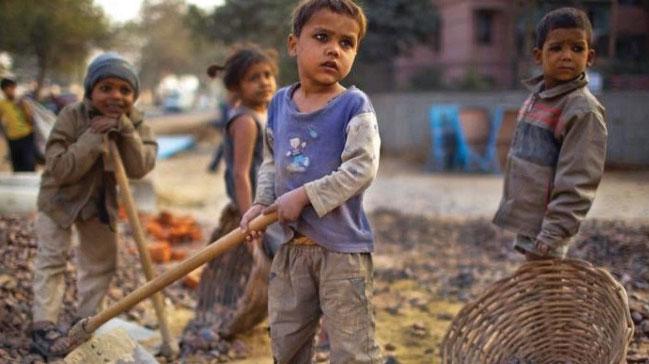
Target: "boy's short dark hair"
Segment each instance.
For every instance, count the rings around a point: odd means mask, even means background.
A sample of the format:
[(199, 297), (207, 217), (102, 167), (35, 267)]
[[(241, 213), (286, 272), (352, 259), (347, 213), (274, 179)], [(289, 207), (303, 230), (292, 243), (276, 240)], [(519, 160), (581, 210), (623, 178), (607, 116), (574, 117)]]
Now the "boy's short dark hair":
[(6, 88), (11, 86), (15, 86), (17, 85), (16, 81), (13, 80), (8, 78), (2, 78), (2, 79), (0, 82), (0, 89), (4, 90)]
[(592, 41), (592, 25), (586, 13), (582, 10), (570, 7), (563, 7), (549, 12), (541, 19), (536, 28), (536, 37), (535, 48), (542, 48), (546, 40), (548, 34), (554, 29), (569, 28), (577, 28), (585, 31), (589, 46)]
[(295, 36), (299, 37), (303, 28), (315, 13), (319, 10), (326, 9), (338, 14), (349, 16), (356, 20), (360, 28), (358, 40), (362, 40), (365, 35), (367, 30), (367, 20), (364, 12), (361, 7), (351, 0), (302, 0), (293, 11), (292, 24), (292, 31)]

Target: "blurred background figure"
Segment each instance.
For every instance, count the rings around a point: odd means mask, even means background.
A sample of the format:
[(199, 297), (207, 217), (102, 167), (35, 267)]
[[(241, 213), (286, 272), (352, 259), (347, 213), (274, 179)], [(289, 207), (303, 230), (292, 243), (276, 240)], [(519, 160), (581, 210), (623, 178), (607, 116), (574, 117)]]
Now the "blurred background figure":
[(53, 85), (49, 87), (49, 94), (44, 98), (40, 101), (42, 105), (57, 116), (63, 108), (68, 105), (77, 101), (78, 101), (77, 95), (69, 91), (65, 92), (62, 92), (61, 87), (57, 85)]
[[(223, 133), (225, 130), (226, 125), (231, 116), (231, 110), (236, 109), (239, 103), (237, 99), (236, 94), (229, 92), (226, 95), (225, 100), (219, 100), (219, 117), (212, 122), (212, 126)], [(208, 171), (211, 173), (215, 173), (218, 169), (224, 154), (224, 141), (221, 141), (217, 146), (215, 150), (214, 155), (208, 166)]]
[(24, 100), (18, 99), (16, 93), (17, 83), (14, 79), (4, 78), (0, 82), (0, 86), (4, 99), (0, 101), (0, 117), (3, 133), (7, 141), (12, 167), (14, 172), (31, 172), (35, 170), (36, 162), (36, 150), (34, 142), (33, 121), (31, 112)]

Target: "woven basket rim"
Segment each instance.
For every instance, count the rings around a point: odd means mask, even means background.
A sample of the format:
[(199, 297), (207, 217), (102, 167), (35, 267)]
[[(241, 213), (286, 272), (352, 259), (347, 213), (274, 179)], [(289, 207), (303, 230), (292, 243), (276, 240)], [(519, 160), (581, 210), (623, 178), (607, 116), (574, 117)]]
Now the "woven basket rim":
[(551, 272), (557, 279), (546, 284), (545, 291), (553, 285), (563, 288), (565, 285), (561, 278), (562, 274), (570, 273), (570, 279), (574, 281), (574, 274), (581, 274), (597, 284), (572, 285), (576, 292), (578, 288), (583, 289), (587, 286), (598, 291), (600, 296), (606, 297), (616, 311), (608, 311), (613, 312), (623, 310), (623, 314), (617, 314), (611, 316), (624, 321), (625, 331), (614, 335), (623, 341), (624, 347), (620, 349), (623, 357), (625, 357), (629, 342), (632, 340), (634, 327), (629, 308), (628, 297), (624, 288), (607, 270), (580, 259), (548, 259), (525, 262), (512, 274), (495, 282), (488, 287), (477, 297), (462, 308), (452, 321), (444, 336), (440, 348), (440, 353), (443, 363), (457, 364), (447, 356), (453, 356), (459, 344), (473, 344), (467, 335), (478, 335), (472, 333), (471, 328), (477, 328), (470, 322), (480, 322), (489, 317), (493, 317), (493, 312), (510, 312), (506, 308), (494, 306), (499, 294), (507, 293), (521, 283), (524, 277), (534, 279), (537, 275), (529, 275), (541, 271)]

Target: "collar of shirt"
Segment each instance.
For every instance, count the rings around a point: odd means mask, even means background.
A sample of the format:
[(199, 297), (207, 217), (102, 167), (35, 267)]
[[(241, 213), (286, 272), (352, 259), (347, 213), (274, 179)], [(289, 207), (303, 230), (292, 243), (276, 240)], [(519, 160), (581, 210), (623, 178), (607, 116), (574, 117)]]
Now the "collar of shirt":
[(573, 80), (565, 83), (560, 84), (550, 89), (544, 89), (544, 79), (543, 75), (536, 76), (528, 79), (523, 82), (527, 89), (542, 99), (547, 99), (556, 97), (567, 93), (579, 88), (586, 86), (588, 83), (588, 79), (587, 74), (583, 73)]

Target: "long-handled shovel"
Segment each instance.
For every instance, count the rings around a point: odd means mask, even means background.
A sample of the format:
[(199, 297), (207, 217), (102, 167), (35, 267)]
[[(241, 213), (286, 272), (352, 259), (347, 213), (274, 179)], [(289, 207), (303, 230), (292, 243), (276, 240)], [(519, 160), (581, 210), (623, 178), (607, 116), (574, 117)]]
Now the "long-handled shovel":
[[(75, 347), (89, 339), (94, 331), (107, 321), (126, 311), (143, 300), (153, 295), (200, 266), (235, 247), (244, 241), (247, 234), (244, 230), (237, 228), (214, 242), (207, 245), (197, 252), (132, 292), (105, 310), (95, 315), (80, 321), (71, 328), (69, 336)], [(271, 214), (259, 216), (252, 221), (249, 226), (251, 230), (261, 231), (278, 220), (276, 212)]]
[[(147, 248), (147, 244), (138, 215), (135, 203), (130, 189), (128, 180), (120, 153), (115, 141), (107, 136), (104, 140), (107, 145), (110, 158), (114, 167), (116, 179), (120, 190), (120, 195), (124, 205), (133, 233), (136, 242), (144, 272), (147, 282), (155, 278), (155, 274), (151, 258)], [(162, 344), (160, 348), (160, 354), (166, 357), (172, 357), (176, 355), (179, 349), (176, 341), (170, 332), (168, 322), (165, 313), (163, 297), (161, 293), (157, 293), (152, 296), (152, 301), (158, 321), (162, 339)]]

